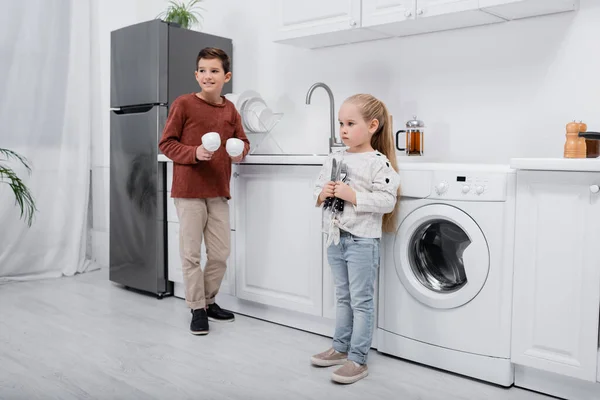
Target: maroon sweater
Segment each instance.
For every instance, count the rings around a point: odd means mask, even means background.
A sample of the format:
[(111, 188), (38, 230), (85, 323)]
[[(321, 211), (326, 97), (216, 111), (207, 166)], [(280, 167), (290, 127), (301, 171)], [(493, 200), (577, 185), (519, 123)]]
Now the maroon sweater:
[[(159, 143), (159, 147), (163, 154), (173, 161), (173, 182), (171, 194), (172, 198), (199, 198), (230, 197), (231, 159), (225, 148), (227, 139), (235, 137), (245, 142), (244, 157), (249, 151), (250, 145), (242, 127), (241, 118), (233, 103), (223, 97), (223, 103), (219, 104), (208, 103), (192, 93), (180, 96), (172, 103), (162, 137)], [(221, 137), (221, 146), (213, 155), (210, 161), (197, 161), (195, 156), (196, 150), (202, 143), (202, 136), (209, 132), (218, 132)]]

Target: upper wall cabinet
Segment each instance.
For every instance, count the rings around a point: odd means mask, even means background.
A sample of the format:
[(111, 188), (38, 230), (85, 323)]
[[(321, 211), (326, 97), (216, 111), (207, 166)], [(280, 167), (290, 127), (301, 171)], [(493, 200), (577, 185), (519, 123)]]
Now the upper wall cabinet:
[(508, 20), (511, 20), (530, 17), (557, 13), (576, 10), (579, 5), (579, 0), (479, 0), (480, 6), (483, 10), (490, 13), (501, 17)]
[(278, 25), (275, 40), (277, 42), (308, 48), (324, 47), (383, 38), (387, 36), (377, 32), (361, 29), (362, 12), (361, 7), (361, 0), (277, 0)]
[(578, 8), (579, 0), (326, 0), (276, 0), (278, 5), (278, 26), (275, 39), (276, 42), (308, 48), (318, 48), (385, 38), (411, 35), (504, 22), (509, 20), (574, 10)]
[(404, 21), (413, 20), (416, 9), (416, 0), (362, 0), (362, 27), (386, 26), (385, 25)]
[(502, 18), (488, 13), (479, 9), (479, 0), (399, 0), (395, 1), (375, 0), (362, 0), (363, 26), (390, 36), (404, 36), (482, 25), (506, 21)]

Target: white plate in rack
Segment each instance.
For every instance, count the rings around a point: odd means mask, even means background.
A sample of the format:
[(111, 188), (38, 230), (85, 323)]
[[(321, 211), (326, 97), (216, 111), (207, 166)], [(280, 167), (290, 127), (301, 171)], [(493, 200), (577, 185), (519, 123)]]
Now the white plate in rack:
[(239, 112), (241, 113), (243, 105), (249, 100), (252, 99), (257, 98), (262, 99), (262, 96), (257, 92), (252, 90), (248, 90), (243, 92), (237, 97), (237, 100), (235, 104), (238, 111)]
[(242, 118), (244, 124), (248, 130), (255, 133), (265, 131), (259, 118), (262, 110), (266, 108), (266, 104), (262, 98), (258, 97), (254, 97), (247, 100), (242, 106), (242, 110), (241, 114)]

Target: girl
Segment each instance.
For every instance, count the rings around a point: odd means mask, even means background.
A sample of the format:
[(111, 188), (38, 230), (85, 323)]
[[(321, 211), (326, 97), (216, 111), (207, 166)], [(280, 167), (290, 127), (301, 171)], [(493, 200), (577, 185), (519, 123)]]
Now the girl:
[[(311, 357), (312, 364), (318, 366), (343, 365), (332, 374), (332, 379), (339, 383), (353, 383), (367, 376), (367, 355), (371, 345), (374, 320), (374, 286), (379, 264), (379, 248), (382, 231), (392, 231), (394, 227), (394, 214), (399, 184), (391, 124), (386, 106), (379, 100), (368, 94), (358, 94), (347, 99), (339, 110), (340, 136), (347, 149), (331, 154), (322, 169), (316, 184), (315, 194), (317, 207), (324, 204), (324, 231), (328, 233), (328, 261), (331, 267), (336, 287), (336, 325), (332, 348)], [(331, 178), (333, 172), (336, 176), (336, 183)]]

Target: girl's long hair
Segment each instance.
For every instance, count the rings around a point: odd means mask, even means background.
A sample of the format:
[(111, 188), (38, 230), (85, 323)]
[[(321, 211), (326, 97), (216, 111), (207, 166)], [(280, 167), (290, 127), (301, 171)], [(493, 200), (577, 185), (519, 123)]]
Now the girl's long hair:
[[(373, 96), (369, 94), (356, 94), (345, 100), (355, 105), (360, 109), (363, 118), (367, 124), (376, 119), (379, 124), (378, 128), (371, 138), (371, 145), (373, 148), (386, 156), (394, 170), (398, 173), (398, 168), (395, 150), (392, 126), (387, 108), (384, 103)], [(383, 216), (382, 229), (385, 232), (394, 232), (396, 219), (397, 207), (395, 207), (393, 211)], [(400, 190), (398, 190), (398, 199), (400, 195)]]

